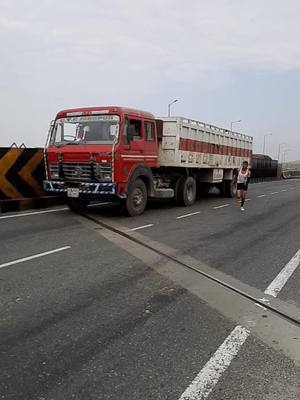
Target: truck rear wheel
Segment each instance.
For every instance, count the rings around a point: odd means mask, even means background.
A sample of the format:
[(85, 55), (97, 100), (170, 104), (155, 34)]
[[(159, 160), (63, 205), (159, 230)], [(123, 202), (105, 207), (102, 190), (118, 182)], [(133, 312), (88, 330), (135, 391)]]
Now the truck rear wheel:
[(194, 178), (190, 176), (186, 177), (180, 177), (178, 180), (176, 184), (175, 191), (175, 198), (176, 204), (183, 206), (189, 206), (193, 204), (194, 204), (196, 197), (196, 183)]
[(135, 216), (139, 215), (143, 213), (147, 203), (147, 189), (145, 183), (140, 179), (136, 179), (138, 180), (134, 181), (129, 190), (129, 192), (127, 196), (125, 204), (126, 208), (126, 213), (130, 216)]
[(223, 186), (221, 189), (221, 191), (224, 197), (226, 197), (231, 198), (236, 196), (237, 192), (237, 178), (236, 176), (231, 180), (226, 180), (223, 182)]

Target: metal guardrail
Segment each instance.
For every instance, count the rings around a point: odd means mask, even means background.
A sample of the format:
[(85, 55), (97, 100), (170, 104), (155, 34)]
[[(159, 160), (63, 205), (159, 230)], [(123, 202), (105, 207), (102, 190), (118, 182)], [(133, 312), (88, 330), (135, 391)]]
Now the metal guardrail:
[(282, 175), (284, 179), (299, 178), (300, 176), (300, 168), (295, 168), (297, 169), (287, 169), (282, 171)]
[(276, 176), (274, 177), (254, 177), (250, 178), (250, 179), (249, 183), (251, 184), (252, 183), (256, 183), (270, 181), (275, 181), (280, 179), (281, 178)]

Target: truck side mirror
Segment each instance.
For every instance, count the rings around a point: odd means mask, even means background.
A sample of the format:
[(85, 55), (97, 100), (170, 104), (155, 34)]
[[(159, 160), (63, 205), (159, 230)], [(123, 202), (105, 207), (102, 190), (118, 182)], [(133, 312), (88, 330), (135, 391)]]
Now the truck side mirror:
[(119, 126), (117, 125), (110, 125), (109, 129), (110, 131), (110, 135), (113, 139), (113, 140), (115, 144), (118, 140), (119, 130)]
[(48, 145), (52, 138), (52, 135), (55, 124), (55, 120), (52, 120), (50, 123), (50, 124), (47, 136), (45, 147)]

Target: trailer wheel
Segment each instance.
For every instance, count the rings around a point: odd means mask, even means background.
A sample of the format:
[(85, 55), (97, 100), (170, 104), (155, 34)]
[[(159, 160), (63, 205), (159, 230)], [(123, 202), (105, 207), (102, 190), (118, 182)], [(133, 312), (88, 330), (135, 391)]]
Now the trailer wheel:
[(189, 206), (193, 204), (194, 204), (196, 197), (196, 183), (194, 178), (190, 176), (188, 177), (180, 177), (176, 183), (175, 194), (175, 198), (176, 204), (183, 206)]
[(137, 181), (134, 181), (129, 190), (128, 197), (127, 195), (126, 202), (126, 213), (130, 216), (135, 216), (139, 215), (143, 213), (147, 203), (147, 189), (143, 180), (139, 179), (135, 180)]
[(223, 188), (221, 188), (221, 191), (225, 197), (231, 198), (236, 196), (237, 192), (237, 178), (235, 175), (232, 180), (225, 180), (223, 183)]
[(76, 212), (85, 211), (89, 203), (89, 201), (84, 199), (80, 199), (68, 198), (67, 200), (67, 204), (71, 210)]

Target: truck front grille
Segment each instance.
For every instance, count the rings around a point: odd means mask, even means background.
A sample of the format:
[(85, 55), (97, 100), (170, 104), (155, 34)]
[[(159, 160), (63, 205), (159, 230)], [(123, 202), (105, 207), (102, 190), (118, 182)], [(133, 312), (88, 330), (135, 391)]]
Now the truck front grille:
[(63, 164), (62, 162), (62, 174), (61, 178), (62, 178), (68, 181), (92, 181), (93, 179), (93, 165), (91, 164), (77, 163), (68, 163), (64, 162)]
[(94, 181), (103, 182), (111, 182), (112, 178), (112, 167), (111, 163), (82, 163), (64, 162), (60, 165), (57, 163), (52, 163), (49, 165), (50, 179), (57, 179), (69, 181), (75, 181), (90, 182)]

